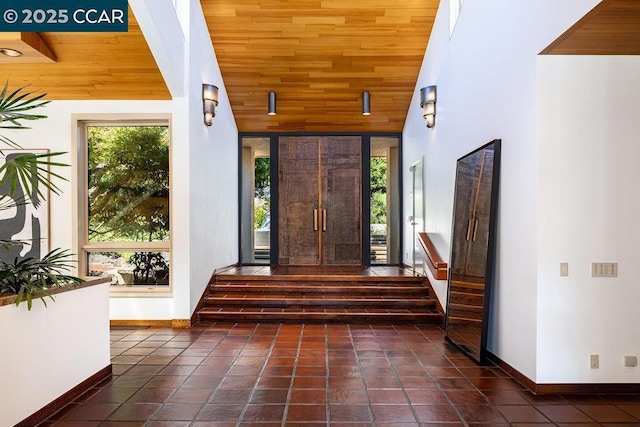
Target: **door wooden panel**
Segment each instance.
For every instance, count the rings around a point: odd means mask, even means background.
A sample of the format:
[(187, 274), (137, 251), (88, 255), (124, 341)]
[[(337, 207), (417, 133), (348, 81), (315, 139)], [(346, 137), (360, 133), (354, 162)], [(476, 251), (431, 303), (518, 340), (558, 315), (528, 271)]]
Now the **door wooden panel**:
[(322, 263), (329, 265), (362, 265), (361, 226), (362, 222), (361, 213), (361, 137), (323, 137), (321, 142), (322, 194), (322, 207), (326, 212), (326, 222), (323, 226), (322, 241)]
[[(361, 137), (280, 137), (279, 142), (279, 251), (278, 260), (280, 265), (362, 265), (361, 162)], [(314, 224), (314, 209), (318, 209), (317, 223)]]
[(319, 234), (314, 229), (313, 209), (318, 208), (319, 200), (318, 188), (319, 184), (319, 137), (280, 137), (279, 142), (279, 193), (278, 197), (279, 205), (279, 264), (286, 265), (317, 265), (320, 259), (319, 244)]

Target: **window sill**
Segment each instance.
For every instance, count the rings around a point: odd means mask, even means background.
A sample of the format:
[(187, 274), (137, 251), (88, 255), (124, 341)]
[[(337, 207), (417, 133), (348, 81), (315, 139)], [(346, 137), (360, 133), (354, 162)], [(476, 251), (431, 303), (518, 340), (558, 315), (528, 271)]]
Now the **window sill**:
[(119, 285), (117, 286), (111, 286), (110, 291), (110, 298), (164, 298), (173, 297), (172, 289), (168, 286), (149, 286), (141, 285), (123, 286)]

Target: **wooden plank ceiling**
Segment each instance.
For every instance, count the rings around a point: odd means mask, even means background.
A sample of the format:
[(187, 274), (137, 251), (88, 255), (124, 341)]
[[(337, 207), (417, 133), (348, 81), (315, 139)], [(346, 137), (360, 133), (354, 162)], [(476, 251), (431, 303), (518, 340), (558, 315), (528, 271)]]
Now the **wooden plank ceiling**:
[[(417, 106), (409, 106), (438, 5), (439, 0), (200, 0), (203, 9), (235, 117), (240, 131), (312, 131), (401, 132), (407, 111), (419, 114)], [(51, 100), (130, 100), (171, 99), (170, 95), (132, 12), (129, 33), (41, 33), (41, 38), (56, 56), (56, 62), (36, 64), (0, 64), (0, 79), (14, 86), (27, 85), (46, 93)], [(599, 5), (544, 50), (542, 54), (640, 54), (640, 0), (604, 0)], [(277, 116), (267, 116), (267, 97), (270, 90), (277, 93)], [(361, 93), (370, 91), (372, 115), (361, 116)]]
[[(201, 0), (202, 6), (238, 127), (242, 131), (379, 131), (398, 132), (402, 130), (440, 0)], [(268, 94), (271, 90), (277, 93), (277, 116), (267, 116)], [(371, 116), (362, 116), (362, 91), (369, 91), (371, 98)], [(411, 111), (420, 114), (418, 107)]]
[(575, 55), (640, 55), (640, 0), (604, 0), (540, 53), (542, 54)]
[(130, 9), (129, 14), (129, 33), (40, 33), (41, 38), (55, 55), (56, 62), (36, 64), (0, 63), (0, 83), (9, 82), (11, 87), (28, 85), (35, 90), (46, 93), (49, 100), (160, 100), (172, 99), (160, 72), (134, 16)]

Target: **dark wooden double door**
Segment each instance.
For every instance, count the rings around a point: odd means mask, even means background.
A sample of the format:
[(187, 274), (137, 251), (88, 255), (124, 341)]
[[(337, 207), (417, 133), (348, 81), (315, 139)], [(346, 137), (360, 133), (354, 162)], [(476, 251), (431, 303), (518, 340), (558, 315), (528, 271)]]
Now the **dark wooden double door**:
[(283, 265), (362, 265), (362, 141), (360, 136), (349, 136), (295, 137), (279, 137), (278, 170), (279, 187), (278, 194), (279, 217), (278, 222), (278, 264)]

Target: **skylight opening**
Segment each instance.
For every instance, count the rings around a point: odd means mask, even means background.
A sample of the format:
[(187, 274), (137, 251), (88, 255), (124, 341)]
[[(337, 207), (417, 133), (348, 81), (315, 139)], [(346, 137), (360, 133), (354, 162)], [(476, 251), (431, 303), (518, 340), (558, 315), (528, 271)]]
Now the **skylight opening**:
[(463, 4), (464, 0), (449, 0), (450, 2), (450, 36), (452, 35), (457, 21)]

